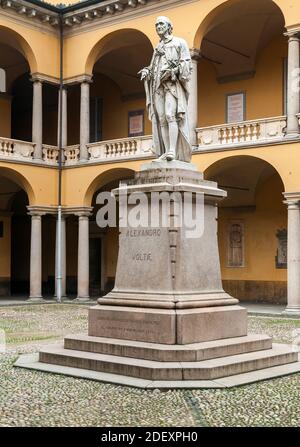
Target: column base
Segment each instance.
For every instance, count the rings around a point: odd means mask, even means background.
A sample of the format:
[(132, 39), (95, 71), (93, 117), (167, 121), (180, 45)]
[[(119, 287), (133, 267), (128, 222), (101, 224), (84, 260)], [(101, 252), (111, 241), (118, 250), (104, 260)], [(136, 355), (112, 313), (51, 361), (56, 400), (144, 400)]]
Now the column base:
[(41, 303), (45, 302), (45, 301), (42, 296), (32, 297), (30, 296), (26, 301), (26, 302), (39, 303), (39, 302)]
[(299, 317), (300, 317), (300, 306), (290, 307), (289, 306), (281, 313), (284, 315)]
[(86, 297), (78, 297), (73, 300), (73, 302), (86, 302), (90, 301), (90, 297), (88, 296)]

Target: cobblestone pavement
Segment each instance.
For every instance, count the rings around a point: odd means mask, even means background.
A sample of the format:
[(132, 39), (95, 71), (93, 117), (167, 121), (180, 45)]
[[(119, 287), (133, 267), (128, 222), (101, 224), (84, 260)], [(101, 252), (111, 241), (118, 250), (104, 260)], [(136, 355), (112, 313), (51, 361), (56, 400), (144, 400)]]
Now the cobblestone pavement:
[[(7, 345), (5, 353), (0, 353), (0, 426), (184, 426), (300, 426), (300, 373), (290, 376), (231, 389), (219, 390), (177, 390), (162, 392), (158, 390), (148, 391), (52, 374), (13, 368), (14, 361), (20, 353), (36, 352), (44, 344), (59, 342), (64, 335), (87, 331), (87, 305), (42, 305), (10, 307), (0, 309), (0, 329), (5, 331)], [(249, 332), (266, 333), (273, 336), (275, 341), (292, 342), (300, 333), (300, 320), (263, 317), (249, 317)]]

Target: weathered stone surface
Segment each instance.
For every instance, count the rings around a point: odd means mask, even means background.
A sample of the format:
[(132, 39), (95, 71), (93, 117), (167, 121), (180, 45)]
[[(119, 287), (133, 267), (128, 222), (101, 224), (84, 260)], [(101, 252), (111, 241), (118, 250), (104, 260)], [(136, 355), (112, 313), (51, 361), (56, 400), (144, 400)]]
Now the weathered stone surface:
[(115, 306), (96, 306), (89, 309), (89, 320), (88, 335), (93, 336), (113, 338), (129, 340), (146, 341), (155, 343), (176, 344), (175, 311), (164, 309), (151, 309), (127, 308)]
[(199, 361), (257, 351), (272, 349), (272, 339), (268, 336), (252, 334), (247, 336), (231, 338), (207, 342), (196, 343), (185, 345), (172, 345), (144, 342), (136, 342), (125, 340), (90, 336), (82, 334), (65, 337), (64, 342), (64, 348), (71, 350), (91, 352), (110, 355), (129, 357), (138, 359), (159, 361), (174, 362), (174, 361), (187, 362)]
[(89, 324), (88, 335), (93, 336), (158, 343), (173, 344), (179, 344), (179, 345), (234, 337), (238, 337), (247, 335), (247, 313), (246, 309), (236, 306), (209, 307), (194, 309), (183, 309), (175, 310), (110, 306), (96, 306), (89, 309)]
[(95, 353), (69, 350), (56, 346), (50, 347), (46, 347), (41, 350), (39, 356), (39, 361), (43, 363), (53, 364), (115, 374), (131, 376), (141, 379), (156, 380), (207, 380), (234, 375), (295, 362), (298, 360), (298, 353), (283, 345), (275, 345), (273, 349), (268, 350), (225, 357), (197, 362), (165, 362), (153, 361), (107, 355)]

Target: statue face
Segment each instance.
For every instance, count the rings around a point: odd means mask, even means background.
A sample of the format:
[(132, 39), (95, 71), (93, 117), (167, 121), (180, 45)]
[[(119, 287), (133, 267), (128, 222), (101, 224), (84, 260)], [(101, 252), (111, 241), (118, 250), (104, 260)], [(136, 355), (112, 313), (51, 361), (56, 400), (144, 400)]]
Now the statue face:
[(167, 32), (168, 34), (169, 27), (169, 23), (161, 17), (158, 17), (158, 18), (155, 25), (157, 33), (160, 37), (164, 36)]

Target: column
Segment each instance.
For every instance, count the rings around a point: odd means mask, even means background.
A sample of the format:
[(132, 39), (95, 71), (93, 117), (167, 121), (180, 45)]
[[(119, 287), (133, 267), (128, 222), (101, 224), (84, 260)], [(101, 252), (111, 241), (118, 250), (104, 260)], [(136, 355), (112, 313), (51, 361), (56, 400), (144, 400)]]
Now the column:
[(200, 55), (200, 51), (194, 48), (190, 50), (192, 62), (192, 69), (190, 83), (190, 92), (188, 105), (189, 117), (190, 139), (192, 146), (197, 146), (197, 141), (195, 129), (197, 128), (198, 122), (198, 66), (198, 62)]
[(38, 300), (42, 298), (42, 213), (35, 211), (30, 211), (29, 213), (31, 216), (31, 237), (30, 260), (30, 300)]
[(90, 118), (89, 114), (90, 110), (89, 102), (90, 88), (89, 81), (86, 80), (81, 83), (81, 95), (80, 118), (80, 160), (84, 161), (88, 159), (88, 151), (86, 146), (89, 142), (90, 134)]
[(76, 214), (79, 216), (78, 239), (78, 272), (77, 295), (77, 299), (81, 301), (89, 299), (89, 218), (90, 212), (81, 212)]
[[(61, 273), (62, 279), (61, 292), (61, 296), (64, 297), (66, 296), (66, 217), (62, 214), (61, 221)], [(56, 244), (55, 267), (55, 296), (57, 296), (57, 285), (58, 263), (58, 218), (56, 221)]]
[(288, 271), (287, 298), (288, 303), (285, 312), (293, 314), (297, 313), (300, 314), (300, 196), (299, 199), (291, 199), (286, 201), (288, 209), (288, 256), (287, 267)]
[(43, 107), (42, 106), (42, 82), (35, 78), (33, 81), (33, 100), (32, 123), (32, 140), (35, 144), (34, 157), (36, 159), (42, 159), (42, 136), (43, 132), (42, 130), (43, 126), (42, 111)]
[(296, 114), (300, 113), (299, 73), (299, 59), (300, 55), (299, 50), (299, 38), (296, 34), (289, 37), (288, 44), (288, 75), (287, 98), (287, 121), (286, 136), (292, 138), (299, 137), (299, 123)]
[[(61, 138), (62, 138), (61, 142), (61, 146), (63, 147), (67, 146), (67, 89), (63, 87), (62, 92), (62, 133)], [(58, 133), (57, 138), (58, 144), (59, 146), (59, 140), (60, 122), (60, 106), (61, 108), (60, 101), (60, 91), (59, 89), (58, 96), (58, 112), (59, 110), (58, 117)]]

